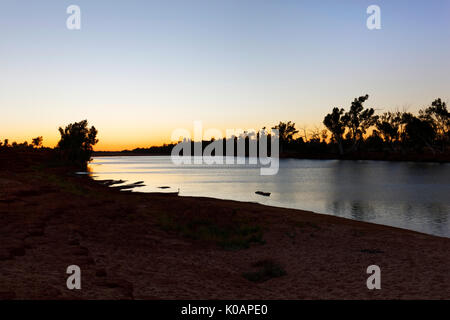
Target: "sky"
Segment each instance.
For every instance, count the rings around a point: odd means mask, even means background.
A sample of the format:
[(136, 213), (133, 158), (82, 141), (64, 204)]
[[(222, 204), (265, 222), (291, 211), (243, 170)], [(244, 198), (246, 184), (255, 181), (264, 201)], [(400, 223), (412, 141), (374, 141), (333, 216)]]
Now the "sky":
[[(8, 138), (20, 142), (39, 136), (44, 136), (44, 145), (53, 147), (59, 139), (58, 127), (76, 121), (86, 119), (99, 130), (99, 143), (95, 150), (117, 150), (154, 145), (170, 142), (171, 134), (177, 127), (193, 131), (193, 121), (201, 120), (204, 128), (242, 129), (270, 127), (281, 121), (294, 121), (298, 127), (321, 127), (324, 116), (334, 107), (348, 108), (353, 98), (366, 94), (371, 96), (365, 106), (376, 108), (379, 113), (389, 110), (404, 109), (413, 112), (430, 104), (436, 98), (450, 100), (450, 0), (409, 1), (403, 0), (376, 1), (354, 0), (331, 1), (255, 0), (171, 0), (151, 1), (56, 0), (50, 1), (0, 0), (0, 139)], [(69, 30), (66, 26), (68, 5), (78, 5), (81, 10), (81, 30)], [(381, 30), (369, 30), (366, 25), (368, 6), (374, 4), (381, 8)]]

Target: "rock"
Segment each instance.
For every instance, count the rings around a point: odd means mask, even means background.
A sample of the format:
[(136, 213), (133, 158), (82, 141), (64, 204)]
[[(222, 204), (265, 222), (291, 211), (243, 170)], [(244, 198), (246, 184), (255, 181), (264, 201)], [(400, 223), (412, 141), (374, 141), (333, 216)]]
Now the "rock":
[(262, 196), (266, 196), (268, 197), (272, 194), (270, 192), (257, 191), (254, 193)]

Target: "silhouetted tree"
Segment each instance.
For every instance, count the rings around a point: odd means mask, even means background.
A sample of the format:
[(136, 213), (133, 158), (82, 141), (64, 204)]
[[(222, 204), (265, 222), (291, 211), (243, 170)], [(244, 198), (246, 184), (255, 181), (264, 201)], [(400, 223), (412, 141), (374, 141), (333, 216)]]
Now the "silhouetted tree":
[(57, 146), (61, 153), (63, 159), (78, 163), (84, 166), (90, 160), (94, 145), (99, 141), (96, 139), (97, 131), (95, 127), (88, 128), (88, 124), (87, 119), (79, 122), (73, 123), (66, 126), (65, 129), (59, 128), (61, 138)]
[(344, 109), (335, 107), (332, 111), (332, 113), (326, 115), (324, 119), (323, 123), (328, 129), (332, 134), (332, 138), (338, 145), (340, 155), (344, 154), (342, 139), (343, 141), (343, 135), (345, 131), (345, 126), (346, 124), (342, 117), (344, 113)]
[(273, 129), (277, 129), (279, 131), (279, 135), (280, 145), (282, 151), (287, 145), (294, 141), (294, 137), (298, 132), (298, 131), (295, 127), (295, 123), (289, 121), (285, 123), (280, 121), (278, 125), (274, 126)]
[(407, 144), (408, 145), (417, 151), (422, 151), (423, 147), (426, 146), (434, 153), (436, 153), (432, 145), (434, 140), (436, 136), (436, 132), (431, 122), (424, 119), (421, 119), (415, 116), (410, 113), (404, 113), (402, 118), (402, 122), (405, 123), (404, 139)]
[(310, 137), (311, 135), (311, 137), (309, 141), (312, 143), (320, 143), (321, 134), (320, 130), (317, 126), (309, 132), (311, 132)]
[(374, 129), (372, 133), (364, 142), (364, 147), (370, 151), (382, 151), (383, 149), (383, 140), (380, 136), (380, 135), (379, 131), (375, 130)]
[(444, 151), (449, 139), (450, 139), (449, 133), (450, 123), (450, 114), (447, 109), (446, 103), (439, 98), (432, 102), (432, 105), (424, 110), (419, 110), (419, 118), (428, 122), (433, 126), (436, 132), (436, 137), (441, 146), (441, 150)]
[(37, 137), (32, 139), (32, 145), (37, 148), (42, 146), (43, 141), (43, 137), (41, 136)]
[(288, 143), (293, 141), (293, 139), (294, 135), (298, 133), (298, 131), (295, 127), (295, 123), (288, 121), (287, 123), (281, 122), (277, 125), (273, 127), (273, 129), (277, 129), (279, 131), (279, 135), (280, 141), (283, 141)]
[(326, 142), (328, 138), (328, 131), (325, 129), (324, 128), (321, 132), (321, 135), (322, 141), (326, 143)]
[(363, 103), (369, 98), (369, 94), (358, 98), (355, 98), (351, 105), (350, 109), (342, 118), (346, 125), (349, 130), (350, 135), (352, 142), (352, 146), (351, 150), (355, 152), (358, 148), (358, 142), (362, 139), (368, 128), (369, 128), (375, 124), (377, 120), (377, 116), (374, 115), (375, 112), (373, 108), (364, 109)]
[(392, 144), (399, 139), (400, 132), (401, 118), (401, 114), (397, 113), (389, 112), (385, 112), (377, 120), (375, 125), (377, 129), (379, 134), (382, 138), (385, 143), (393, 150)]

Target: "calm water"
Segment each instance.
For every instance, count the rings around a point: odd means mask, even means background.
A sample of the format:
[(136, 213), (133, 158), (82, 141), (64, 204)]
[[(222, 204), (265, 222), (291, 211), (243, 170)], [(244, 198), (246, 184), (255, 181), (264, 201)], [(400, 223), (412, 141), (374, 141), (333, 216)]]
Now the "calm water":
[[(358, 220), (394, 226), (442, 236), (450, 237), (450, 164), (364, 161), (312, 160), (280, 159), (280, 170), (276, 176), (260, 176), (257, 166), (232, 165), (227, 167), (219, 166), (174, 166), (169, 157), (106, 157), (96, 158), (91, 163), (90, 168), (95, 179), (121, 179), (129, 182), (144, 181), (147, 186), (135, 189), (144, 192), (173, 192), (179, 189), (181, 196), (203, 196), (216, 198), (258, 202), (264, 204), (283, 207), (303, 209)], [(255, 191), (271, 192), (271, 197), (256, 196)], [(166, 190), (160, 190), (159, 186), (171, 186)]]

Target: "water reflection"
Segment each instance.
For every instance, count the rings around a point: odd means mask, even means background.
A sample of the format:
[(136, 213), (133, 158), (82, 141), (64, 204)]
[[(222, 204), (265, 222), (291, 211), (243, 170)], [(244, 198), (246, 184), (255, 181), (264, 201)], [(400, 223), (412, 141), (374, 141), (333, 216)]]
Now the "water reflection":
[[(189, 196), (202, 196), (245, 201), (252, 201), (270, 205), (309, 210), (358, 220), (390, 225), (450, 237), (450, 198), (450, 165), (422, 163), (361, 161), (311, 160), (281, 159), (279, 173), (274, 176), (260, 176), (258, 166), (210, 166), (206, 167), (194, 165), (178, 167), (172, 164), (169, 157), (106, 157), (94, 159), (90, 166), (93, 175), (98, 179), (120, 179), (132, 182), (144, 180), (146, 186), (138, 191), (149, 192), (172, 192), (180, 189), (180, 195)], [(261, 197), (254, 193), (258, 190), (272, 193), (270, 197)], [(157, 188), (161, 186), (170, 186), (171, 188), (163, 190)]]

